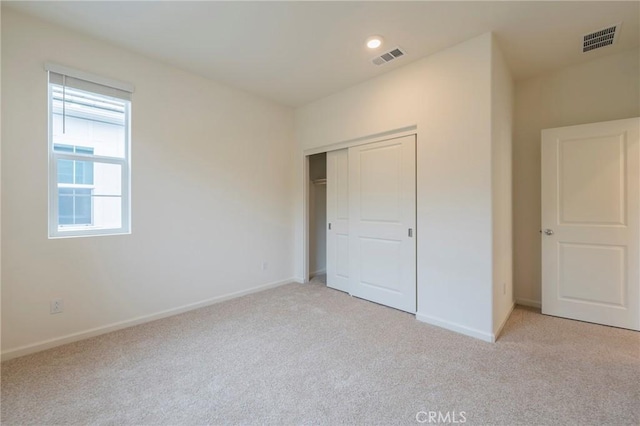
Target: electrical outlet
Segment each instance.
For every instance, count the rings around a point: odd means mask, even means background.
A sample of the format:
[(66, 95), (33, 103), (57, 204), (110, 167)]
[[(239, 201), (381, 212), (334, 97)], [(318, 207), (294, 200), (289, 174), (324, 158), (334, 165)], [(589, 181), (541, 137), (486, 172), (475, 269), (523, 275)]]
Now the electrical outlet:
[(53, 314), (62, 313), (64, 309), (64, 304), (63, 299), (59, 298), (60, 299), (52, 299), (50, 302), (50, 314)]
[(264, 261), (266, 262), (262, 262), (262, 270), (264, 271), (268, 269), (268, 262)]

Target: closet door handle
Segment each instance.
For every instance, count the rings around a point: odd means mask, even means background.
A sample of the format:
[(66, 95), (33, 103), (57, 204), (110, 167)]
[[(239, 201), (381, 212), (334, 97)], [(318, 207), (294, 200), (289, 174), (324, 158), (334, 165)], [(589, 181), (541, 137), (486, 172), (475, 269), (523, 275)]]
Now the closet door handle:
[(414, 229), (410, 228), (408, 230), (408, 237), (413, 237), (413, 230)]
[(331, 223), (328, 223), (328, 229), (331, 230)]

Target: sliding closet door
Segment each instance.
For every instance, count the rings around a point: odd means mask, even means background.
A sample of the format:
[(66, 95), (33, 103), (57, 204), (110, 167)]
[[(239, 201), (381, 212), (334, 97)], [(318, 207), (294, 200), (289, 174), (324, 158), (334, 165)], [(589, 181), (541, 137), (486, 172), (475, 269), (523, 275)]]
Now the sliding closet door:
[(348, 149), (327, 152), (327, 221), (328, 225), (327, 236), (327, 285), (332, 288), (349, 293), (349, 236), (348, 163)]
[(349, 148), (349, 265), (350, 289), (351, 295), (412, 313), (416, 313), (416, 251), (415, 234), (416, 200), (415, 135)]

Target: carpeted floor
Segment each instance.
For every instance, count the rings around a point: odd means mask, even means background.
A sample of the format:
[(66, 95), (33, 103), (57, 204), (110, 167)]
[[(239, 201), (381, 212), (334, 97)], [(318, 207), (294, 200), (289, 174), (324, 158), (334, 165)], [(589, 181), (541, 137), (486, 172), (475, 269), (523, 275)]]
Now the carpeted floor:
[(497, 344), (489, 344), (418, 322), (411, 315), (351, 297), (316, 282), (311, 285), (292, 284), (183, 314), (2, 363), (1, 424), (170, 424), (174, 425), (229, 424), (417, 424), (416, 416), (427, 423), (429, 411), (441, 413), (440, 421), (466, 420), (467, 424), (513, 425), (518, 424), (638, 425), (640, 421), (640, 333), (545, 316), (533, 310), (516, 308)]

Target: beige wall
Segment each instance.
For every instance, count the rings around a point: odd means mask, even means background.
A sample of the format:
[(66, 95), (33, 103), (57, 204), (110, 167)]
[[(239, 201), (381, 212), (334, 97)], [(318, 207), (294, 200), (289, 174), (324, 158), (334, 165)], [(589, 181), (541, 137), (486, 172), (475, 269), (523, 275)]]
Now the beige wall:
[(493, 329), (495, 336), (499, 333), (514, 306), (513, 290), (512, 215), (512, 148), (513, 116), (513, 82), (511, 74), (504, 57), (494, 38), (494, 46), (492, 52), (491, 124), (492, 130), (492, 169), (493, 249)]
[[(293, 276), (293, 110), (219, 84), (63, 28), (3, 8), (2, 19), (2, 196), (2, 352), (11, 355), (82, 337), (225, 297), (290, 280)], [(47, 239), (47, 75), (42, 66), (46, 60), (136, 85), (132, 107), (132, 235), (58, 239)], [(64, 314), (49, 315), (49, 301), (53, 298), (64, 298)]]
[[(296, 132), (299, 149), (297, 166), (299, 183), (297, 227), (298, 243), (296, 253), (303, 251), (302, 167), (304, 151), (408, 127), (415, 126), (417, 134), (417, 241), (418, 319), (487, 340), (493, 337), (493, 281), (492, 126), (492, 53), (495, 48), (491, 34), (485, 34), (296, 110)], [(302, 258), (298, 255), (296, 272), (302, 276)]]
[[(1, 252), (2, 254), (1, 243), (0, 246), (0, 331), (2, 327), (2, 296), (1, 298), (2, 292), (2, 272), (1, 268), (2, 260)], [(1, 147), (2, 143), (2, 118), (0, 113), (0, 177), (1, 175), (2, 151)], [(2, 217), (1, 213), (2, 209), (2, 190), (0, 184), (0, 242), (2, 238)], [(0, 6), (0, 50), (2, 45), (2, 9)], [(2, 111), (2, 86), (0, 83), (0, 111)], [(0, 53), (0, 82), (2, 78), (2, 56)], [(1, 337), (1, 330), (0, 335)]]
[(514, 223), (514, 266), (515, 294), (517, 302), (538, 307), (541, 299), (540, 212), (541, 207), (540, 180), (540, 133), (542, 129), (627, 118), (640, 116), (640, 59), (638, 50), (631, 50), (608, 56), (516, 83), (513, 171)]

